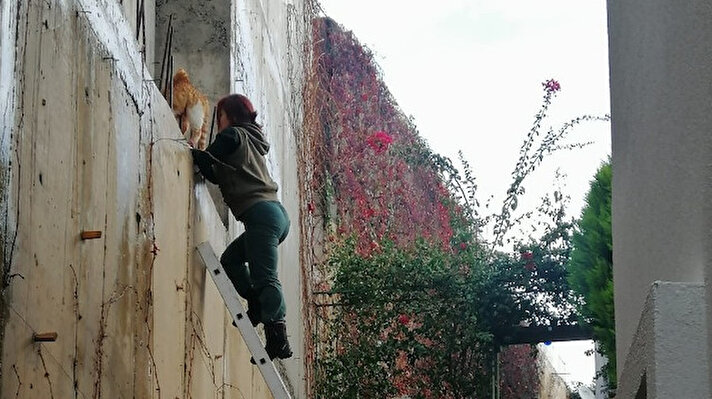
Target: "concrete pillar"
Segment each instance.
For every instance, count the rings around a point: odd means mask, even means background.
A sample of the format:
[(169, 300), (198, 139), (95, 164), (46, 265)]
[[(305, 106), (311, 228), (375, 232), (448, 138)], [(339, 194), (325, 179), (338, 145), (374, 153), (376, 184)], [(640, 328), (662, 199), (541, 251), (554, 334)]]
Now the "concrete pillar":
[[(671, 0), (608, 1), (613, 165), (613, 248), (618, 374), (622, 372), (624, 362), (634, 338), (646, 295), (654, 281), (702, 282), (712, 276), (710, 249), (712, 249), (710, 193), (712, 154), (712, 11), (707, 0), (676, 1)], [(705, 313), (696, 316), (704, 319)]]

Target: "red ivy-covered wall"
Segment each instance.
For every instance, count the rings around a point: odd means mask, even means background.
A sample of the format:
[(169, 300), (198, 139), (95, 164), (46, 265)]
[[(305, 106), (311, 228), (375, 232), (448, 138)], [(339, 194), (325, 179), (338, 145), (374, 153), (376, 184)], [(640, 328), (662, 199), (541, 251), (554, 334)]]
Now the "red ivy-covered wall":
[[(330, 18), (316, 18), (314, 22), (313, 75), (316, 82), (311, 82), (307, 103), (316, 113), (309, 124), (317, 155), (315, 161), (312, 188), (322, 194), (323, 204), (309, 203), (306, 210), (313, 213), (318, 205), (323, 209), (334, 208), (335, 234), (340, 237), (354, 235), (358, 238), (357, 250), (363, 257), (378, 249), (378, 243), (384, 239), (392, 240), (401, 247), (406, 247), (419, 238), (440, 244), (448, 250), (464, 244), (453, 242), (453, 198), (426, 155), (431, 152), (413, 124), (400, 109), (382, 79), (370, 51), (362, 46), (351, 32), (346, 31)], [(530, 398), (539, 388), (536, 355), (530, 346), (518, 346), (504, 350), (500, 357), (502, 376), (502, 398)]]
[(435, 170), (419, 160), (418, 155), (427, 151), (427, 146), (419, 136), (414, 126), (398, 107), (382, 80), (369, 51), (360, 44), (351, 32), (344, 31), (330, 18), (319, 18), (314, 21), (314, 38), (318, 88), (315, 100), (323, 137), (325, 172), (331, 180), (333, 196), (326, 199), (335, 203), (337, 211), (337, 231), (341, 236), (354, 234), (359, 238), (358, 251), (364, 255), (370, 254), (382, 239), (390, 239), (404, 247), (420, 237), (449, 246), (452, 232), (447, 204), (451, 197)]

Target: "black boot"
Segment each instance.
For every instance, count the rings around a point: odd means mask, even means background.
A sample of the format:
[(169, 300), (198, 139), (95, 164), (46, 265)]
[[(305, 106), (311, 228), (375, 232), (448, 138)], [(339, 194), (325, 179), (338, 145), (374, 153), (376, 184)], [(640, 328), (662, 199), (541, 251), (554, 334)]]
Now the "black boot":
[[(286, 323), (283, 321), (273, 322), (265, 323), (264, 328), (265, 326), (266, 344), (265, 349), (271, 361), (275, 358), (284, 359), (290, 358), (293, 354), (287, 339), (286, 328)], [(254, 357), (250, 359), (251, 364), (256, 364)]]
[(274, 322), (270, 322), (265, 324), (266, 345), (265, 349), (270, 359), (278, 358), (281, 359), (285, 359), (290, 358), (293, 354), (287, 338), (286, 325), (285, 321), (278, 321)]

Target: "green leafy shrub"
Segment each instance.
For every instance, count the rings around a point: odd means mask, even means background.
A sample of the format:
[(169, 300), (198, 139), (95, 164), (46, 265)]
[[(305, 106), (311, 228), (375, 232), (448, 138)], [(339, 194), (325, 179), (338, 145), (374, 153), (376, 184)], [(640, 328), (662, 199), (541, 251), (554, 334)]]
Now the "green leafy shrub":
[(583, 297), (584, 303), (579, 307), (581, 313), (593, 327), (595, 340), (600, 344), (599, 351), (609, 359), (605, 371), (610, 389), (616, 387), (616, 368), (614, 306), (613, 297), (611, 210), (611, 188), (612, 170), (610, 162), (599, 167), (586, 198), (586, 205), (577, 224), (578, 228), (573, 237), (573, 251), (568, 269), (570, 274), (569, 280), (572, 288)]

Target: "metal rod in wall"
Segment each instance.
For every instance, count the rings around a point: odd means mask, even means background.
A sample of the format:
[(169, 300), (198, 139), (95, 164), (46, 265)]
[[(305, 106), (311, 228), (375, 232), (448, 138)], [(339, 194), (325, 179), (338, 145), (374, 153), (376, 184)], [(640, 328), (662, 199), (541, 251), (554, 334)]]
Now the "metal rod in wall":
[(212, 143), (213, 139), (213, 134), (216, 117), (217, 106), (216, 104), (213, 108), (212, 116), (211, 121), (210, 134), (208, 142), (208, 146), (209, 145)]
[(169, 18), (168, 24), (166, 32), (166, 39), (164, 43), (164, 49), (162, 58), (160, 75), (159, 82), (159, 89), (164, 96), (165, 96), (167, 92), (164, 78), (166, 74), (167, 63), (170, 52), (170, 43), (172, 40), (172, 26), (173, 14), (171, 14)]
[(173, 75), (174, 59), (172, 55), (170, 56), (169, 71), (169, 80), (168, 78), (169, 83), (168, 87), (169, 97), (169, 104), (172, 110), (173, 106)]

